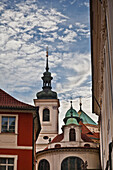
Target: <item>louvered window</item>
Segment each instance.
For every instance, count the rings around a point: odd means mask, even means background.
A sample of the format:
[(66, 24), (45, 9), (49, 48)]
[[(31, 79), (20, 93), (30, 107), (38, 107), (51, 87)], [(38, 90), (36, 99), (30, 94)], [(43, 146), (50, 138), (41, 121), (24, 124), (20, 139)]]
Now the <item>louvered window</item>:
[(50, 113), (49, 109), (44, 109), (43, 112), (43, 121), (50, 121)]

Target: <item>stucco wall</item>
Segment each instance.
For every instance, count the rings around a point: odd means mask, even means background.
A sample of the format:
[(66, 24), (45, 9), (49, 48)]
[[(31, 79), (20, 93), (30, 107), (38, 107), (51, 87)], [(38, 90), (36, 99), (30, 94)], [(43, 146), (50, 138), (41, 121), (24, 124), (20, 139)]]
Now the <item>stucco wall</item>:
[(38, 170), (38, 165), (40, 161), (40, 160), (45, 159), (50, 163), (50, 170), (61, 170), (61, 164), (64, 159), (71, 156), (75, 156), (81, 158), (84, 162), (87, 161), (88, 163), (88, 167), (86, 168), (91, 169), (96, 169), (96, 170), (100, 168), (99, 155), (99, 151), (96, 149), (84, 149), (86, 148), (78, 149), (67, 148), (65, 149), (59, 149), (47, 151), (37, 154), (37, 168)]
[[(37, 147), (36, 151), (42, 150), (45, 149), (45, 148), (49, 142), (49, 138), (53, 139), (58, 133), (58, 115), (59, 111), (58, 110), (59, 104), (59, 100), (57, 99), (36, 99), (34, 100), (35, 106), (39, 106), (39, 114), (41, 125), (41, 129), (38, 139), (36, 143), (36, 149)], [(45, 108), (49, 109), (50, 113), (50, 121), (43, 121), (43, 111)], [(46, 140), (42, 137), (47, 136), (48, 138), (47, 140)]]

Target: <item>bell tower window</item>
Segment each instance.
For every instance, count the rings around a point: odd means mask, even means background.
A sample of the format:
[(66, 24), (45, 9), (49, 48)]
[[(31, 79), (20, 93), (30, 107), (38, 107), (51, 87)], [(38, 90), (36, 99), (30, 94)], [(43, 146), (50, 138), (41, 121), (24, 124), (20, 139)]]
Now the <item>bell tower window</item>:
[(69, 136), (69, 141), (76, 141), (76, 138), (75, 129), (70, 129)]
[(48, 110), (47, 108), (43, 110), (43, 121), (50, 121), (50, 113), (49, 108)]

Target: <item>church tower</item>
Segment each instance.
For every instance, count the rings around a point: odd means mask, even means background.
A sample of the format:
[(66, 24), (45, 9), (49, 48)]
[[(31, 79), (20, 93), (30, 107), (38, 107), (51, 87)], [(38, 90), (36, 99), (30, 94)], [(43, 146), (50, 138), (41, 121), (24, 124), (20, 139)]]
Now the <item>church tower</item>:
[(44, 89), (36, 94), (37, 98), (38, 99), (34, 99), (34, 102), (35, 106), (39, 106), (39, 114), (41, 125), (41, 131), (39, 135), (38, 139), (36, 143), (36, 152), (41, 150), (45, 149), (47, 145), (58, 133), (58, 116), (59, 112), (58, 109), (60, 105), (59, 106), (59, 101), (57, 97), (57, 93), (51, 90), (52, 89), (51, 82), (51, 80), (54, 78), (51, 76), (51, 72), (49, 72), (48, 59), (48, 49), (46, 52), (46, 70), (43, 74), (42, 81), (43, 79), (43, 85), (42, 89)]

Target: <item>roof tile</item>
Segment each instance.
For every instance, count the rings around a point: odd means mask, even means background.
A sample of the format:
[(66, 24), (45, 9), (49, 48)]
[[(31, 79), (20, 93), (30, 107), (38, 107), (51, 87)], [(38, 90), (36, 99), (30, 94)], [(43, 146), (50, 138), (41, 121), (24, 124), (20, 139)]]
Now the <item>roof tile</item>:
[(24, 103), (20, 101), (19, 101), (7, 93), (1, 89), (0, 90), (0, 107), (5, 108), (11, 107), (12, 108), (24, 108), (28, 109), (26, 108), (33, 109), (34, 107), (34, 106)]
[(54, 143), (62, 141), (63, 137), (64, 139), (64, 134), (63, 133), (58, 135), (50, 142), (53, 143)]

